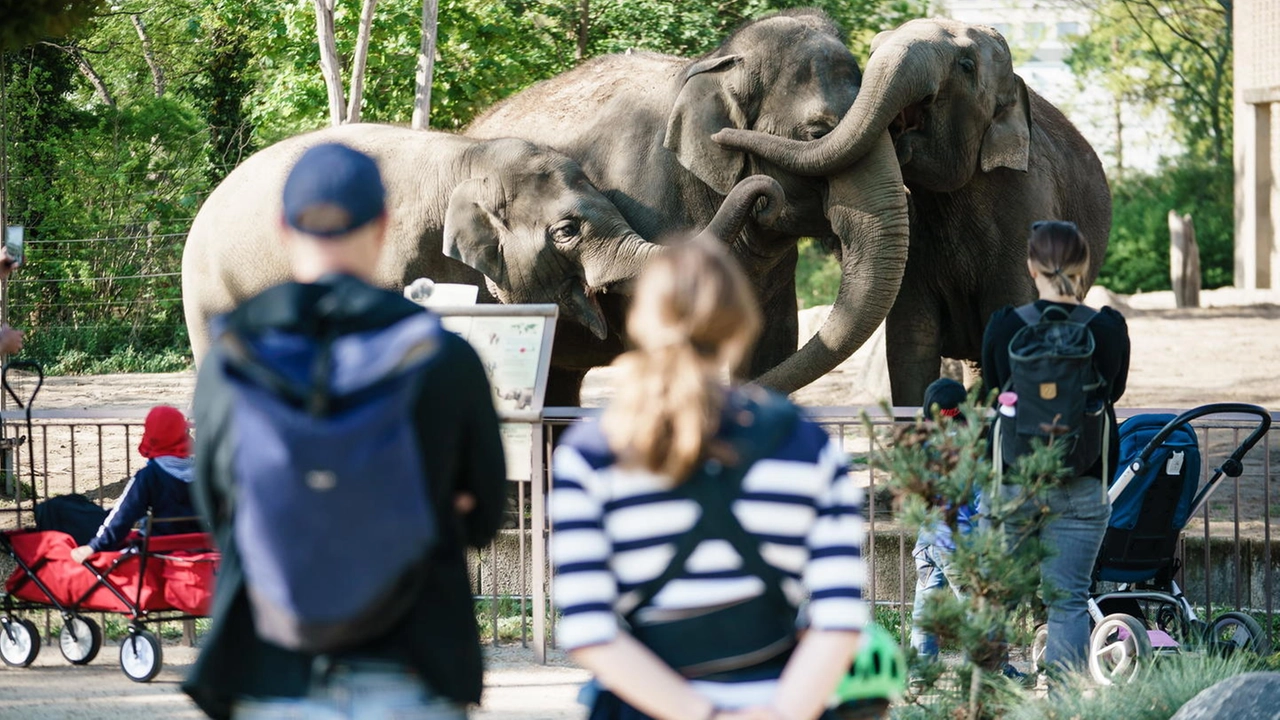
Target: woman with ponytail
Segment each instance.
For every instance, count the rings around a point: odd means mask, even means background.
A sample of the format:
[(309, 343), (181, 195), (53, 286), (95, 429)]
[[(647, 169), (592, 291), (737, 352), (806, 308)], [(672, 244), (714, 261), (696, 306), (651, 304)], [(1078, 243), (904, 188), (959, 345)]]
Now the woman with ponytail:
[[(863, 582), (861, 496), (847, 476), (843, 455), (821, 428), (801, 416), (786, 399), (754, 387), (727, 385), (728, 372), (747, 356), (760, 328), (760, 312), (744, 275), (719, 243), (694, 240), (653, 259), (638, 281), (626, 328), (635, 349), (621, 357), (614, 397), (599, 423), (583, 423), (569, 431), (554, 456), (552, 559), (556, 567), (555, 599), (562, 614), (557, 637), (576, 662), (592, 671), (601, 690), (592, 700), (591, 720), (813, 719), (827, 716), (826, 702), (848, 668), (869, 612), (861, 597)], [(808, 632), (798, 638), (797, 608), (807, 599)]]
[[(1130, 356), (1130, 342), (1124, 317), (1112, 307), (1102, 307), (1085, 324), (1094, 339), (1093, 364), (1103, 383), (1088, 400), (1102, 402), (1108, 416), (1109, 452), (1080, 475), (1049, 489), (1043, 502), (1054, 516), (1039, 533), (1053, 553), (1041, 563), (1042, 580), (1057, 592), (1048, 593), (1048, 643), (1045, 660), (1047, 666), (1056, 669), (1080, 668), (1085, 662), (1090, 630), (1087, 603), (1092, 571), (1111, 514), (1105, 488), (1118, 461), (1119, 439), (1113, 406), (1125, 392)], [(1027, 267), (1040, 297), (1032, 304), (1040, 314), (1053, 305), (1069, 313), (1083, 302), (1090, 260), (1089, 247), (1073, 223), (1061, 221), (1043, 221), (1033, 224), (1029, 241)], [(989, 392), (1007, 388), (1011, 374), (1009, 343), (1026, 324), (1014, 307), (1005, 307), (992, 314), (984, 334), (982, 366), (983, 384)]]

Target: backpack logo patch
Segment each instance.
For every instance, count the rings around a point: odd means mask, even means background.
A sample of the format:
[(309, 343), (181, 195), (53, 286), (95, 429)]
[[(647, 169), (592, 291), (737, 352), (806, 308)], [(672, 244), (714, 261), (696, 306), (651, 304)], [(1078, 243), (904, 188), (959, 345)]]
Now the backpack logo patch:
[(1053, 400), (1057, 398), (1058, 392), (1058, 387), (1057, 383), (1040, 383), (1039, 393), (1042, 400)]

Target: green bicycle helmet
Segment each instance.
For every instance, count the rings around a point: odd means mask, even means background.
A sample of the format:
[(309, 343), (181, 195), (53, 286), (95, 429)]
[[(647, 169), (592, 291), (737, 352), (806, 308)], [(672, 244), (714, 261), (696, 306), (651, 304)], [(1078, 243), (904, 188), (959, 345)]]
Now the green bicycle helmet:
[(863, 631), (867, 636), (859, 653), (854, 659), (849, 672), (836, 688), (836, 714), (842, 718), (871, 718), (884, 716), (891, 701), (902, 697), (906, 688), (906, 660), (905, 655), (895, 639), (886, 631), (877, 625), (869, 624)]

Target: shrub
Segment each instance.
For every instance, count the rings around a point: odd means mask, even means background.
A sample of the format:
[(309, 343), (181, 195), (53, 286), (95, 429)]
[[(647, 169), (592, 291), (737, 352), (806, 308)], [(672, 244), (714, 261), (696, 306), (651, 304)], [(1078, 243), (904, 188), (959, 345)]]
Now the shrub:
[(1234, 203), (1234, 176), (1230, 162), (1220, 165), (1184, 160), (1152, 174), (1135, 175), (1112, 182), (1113, 216), (1108, 251), (1097, 282), (1115, 292), (1124, 293), (1170, 289), (1168, 211), (1192, 215), (1200, 252), (1203, 288), (1213, 288), (1231, 284), (1233, 271)]

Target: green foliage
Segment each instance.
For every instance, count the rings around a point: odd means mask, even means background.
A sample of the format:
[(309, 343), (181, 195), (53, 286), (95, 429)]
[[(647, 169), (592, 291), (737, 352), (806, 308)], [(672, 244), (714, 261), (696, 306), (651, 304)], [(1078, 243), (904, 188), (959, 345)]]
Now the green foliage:
[(799, 245), (799, 256), (796, 273), (798, 303), (801, 309), (832, 303), (839, 287), (841, 272), (838, 261), (827, 251), (820, 242), (811, 238), (801, 238)]
[(1112, 182), (1113, 218), (1107, 255), (1097, 282), (1115, 292), (1128, 293), (1170, 289), (1169, 258), (1170, 239), (1167, 214), (1170, 209), (1193, 217), (1200, 254), (1203, 286), (1210, 289), (1232, 283), (1234, 223), (1234, 174), (1229, 162), (1217, 165), (1188, 160), (1148, 175), (1132, 175)]
[(1230, 162), (1232, 121), (1232, 41), (1230, 0), (1105, 0), (1095, 6), (1090, 31), (1079, 39), (1066, 62), (1090, 86), (1099, 85), (1125, 104), (1140, 103), (1149, 106), (1167, 103), (1175, 130), (1192, 158), (1217, 163)]
[[(314, 13), (310, 4), (281, 0), (117, 0), (109, 13), (91, 15), (94, 2), (62, 2), (63, 16), (47, 15), (51, 2), (0, 0), (1, 43), (19, 34), (33, 38), (65, 33), (74, 18), (85, 21), (72, 35), (56, 42), (12, 45), (0, 60), (7, 92), (3, 119), (9, 174), (4, 189), (5, 221), (27, 227), (28, 263), (10, 282), (10, 324), (29, 331), (23, 357), (42, 361), (51, 372), (175, 369), (189, 364), (179, 279), (182, 242), (200, 203), (228, 172), (258, 148), (327, 124), (327, 98), (318, 63)], [(577, 3), (560, 0), (463, 0), (440, 4), (431, 127), (458, 130), (493, 102), (599, 54), (636, 49), (696, 56), (710, 51), (740, 24), (773, 11), (805, 5), (825, 9), (844, 27), (859, 58), (873, 34), (925, 11), (921, 0), (728, 0), (710, 5), (656, 0), (595, 0), (584, 23)], [(380, 0), (374, 20), (362, 108), (364, 121), (406, 124), (411, 118), (422, 6), (418, 0)], [(830, 302), (839, 279), (833, 262), (810, 243), (805, 247), (803, 304)], [(360, 3), (342, 0), (335, 12), (337, 50), (348, 74), (359, 22)], [(36, 14), (51, 21), (36, 30)]]
[(0, 16), (5, 20), (0, 25), (0, 51), (19, 49), (44, 38), (65, 36), (88, 19), (102, 4), (102, 0), (0, 0)]
[[(870, 457), (871, 467), (884, 472), (900, 506), (899, 516), (909, 529), (945, 524), (951, 528), (956, 546), (951, 561), (963, 598), (945, 592), (932, 595), (915, 621), (942, 644), (953, 644), (964, 652), (960, 664), (946, 667), (936, 660), (917, 658), (913, 672), (923, 679), (930, 703), (919, 712), (975, 718), (999, 717), (1021, 696), (1000, 673), (1008, 643), (1026, 641), (1027, 615), (1041, 589), (1039, 564), (1052, 550), (1038, 540), (1038, 531), (1050, 517), (1037, 499), (1044, 489), (1062, 479), (1061, 447), (1039, 445), (1000, 478), (988, 460), (982, 423), (965, 424), (940, 416), (894, 427), (891, 442), (875, 441)], [(958, 528), (958, 508), (971, 501), (977, 489), (983, 496), (983, 523), (963, 535)], [(983, 417), (975, 394), (960, 410), (965, 417)], [(868, 437), (877, 437), (868, 419)]]

